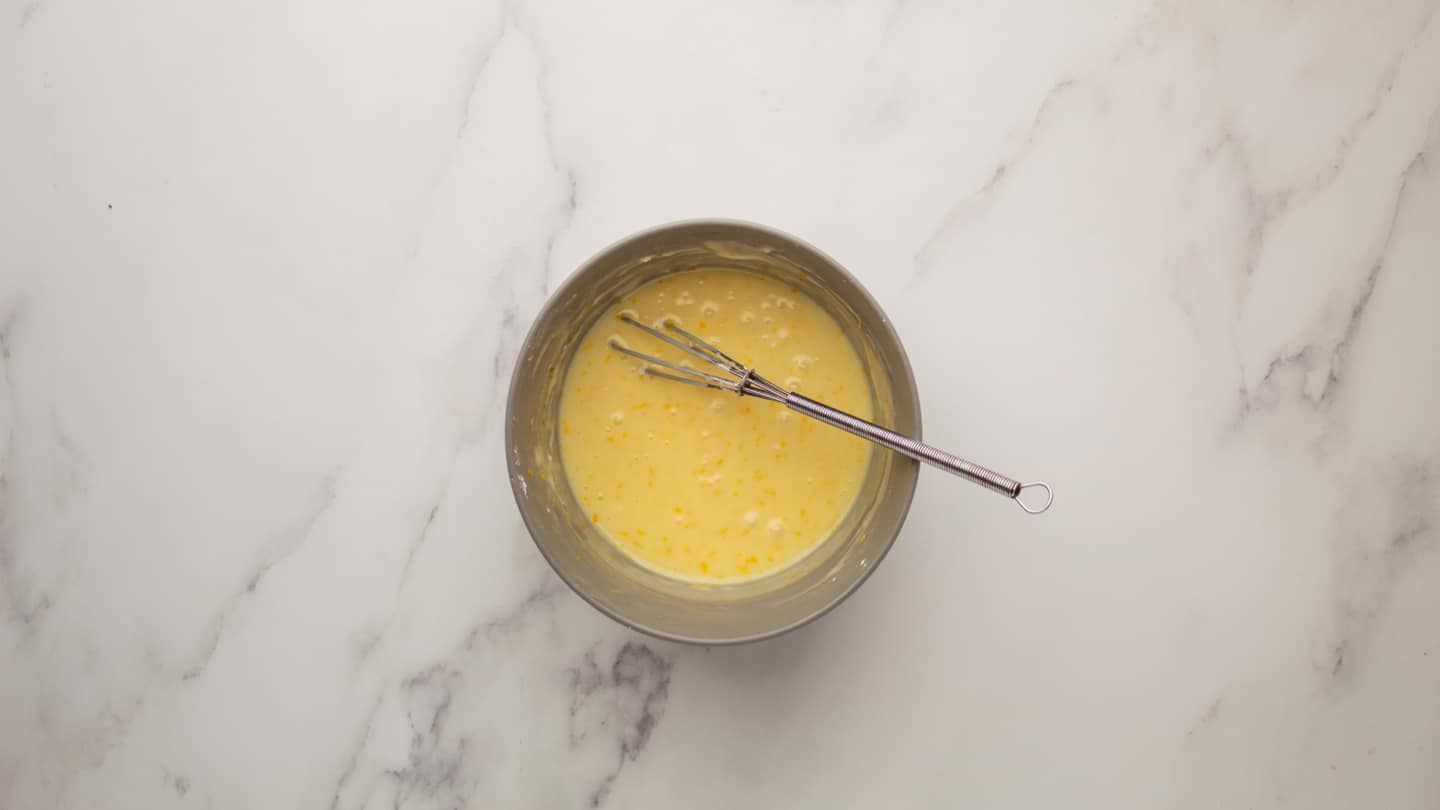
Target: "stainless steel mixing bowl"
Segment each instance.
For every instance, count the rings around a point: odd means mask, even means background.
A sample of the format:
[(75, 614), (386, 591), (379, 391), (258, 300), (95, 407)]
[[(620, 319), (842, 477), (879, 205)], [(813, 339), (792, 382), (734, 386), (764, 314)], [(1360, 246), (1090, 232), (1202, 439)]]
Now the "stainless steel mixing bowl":
[(512, 489), (523, 520), (543, 555), (575, 592), (609, 616), (637, 630), (671, 640), (702, 644), (742, 643), (778, 635), (819, 617), (843, 600), (871, 574), (893, 544), (909, 509), (918, 473), (917, 462), (877, 448), (854, 506), (833, 534), (801, 561), (769, 577), (732, 584), (699, 584), (665, 577), (634, 563), (600, 533), (582, 511), (567, 482), (559, 451), (558, 411), (563, 377), (580, 339), (613, 301), (656, 277), (700, 266), (737, 268), (773, 276), (804, 291), (842, 323), (860, 355), (872, 385), (875, 421), (918, 439), (921, 432), (919, 403), (910, 364), (888, 318), (864, 288), (831, 258), (792, 236), (752, 223), (704, 219), (664, 225), (623, 239), (583, 264), (546, 302), (519, 351), (507, 404), (505, 453)]

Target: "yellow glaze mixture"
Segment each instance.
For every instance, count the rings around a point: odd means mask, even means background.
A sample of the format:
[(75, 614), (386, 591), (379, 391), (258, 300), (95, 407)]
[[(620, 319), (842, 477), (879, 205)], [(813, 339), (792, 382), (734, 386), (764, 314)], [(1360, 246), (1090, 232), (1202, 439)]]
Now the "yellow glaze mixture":
[(611, 350), (609, 340), (616, 336), (632, 349), (678, 362), (688, 356), (618, 320), (622, 311), (656, 327), (668, 317), (783, 386), (869, 420), (873, 397), (858, 355), (837, 322), (809, 297), (771, 278), (733, 270), (703, 268), (662, 277), (615, 303), (583, 338), (565, 378), (561, 402), (561, 453), (567, 477), (583, 508), (604, 535), (639, 563), (666, 575), (705, 582), (735, 581), (770, 574), (796, 561), (824, 540), (848, 511), (864, 479), (872, 448), (868, 442), (766, 401), (644, 376), (640, 362)]

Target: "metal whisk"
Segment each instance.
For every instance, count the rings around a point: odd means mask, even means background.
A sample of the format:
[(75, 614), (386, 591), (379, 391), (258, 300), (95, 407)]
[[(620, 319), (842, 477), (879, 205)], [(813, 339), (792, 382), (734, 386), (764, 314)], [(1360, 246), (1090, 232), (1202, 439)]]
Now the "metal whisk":
[[(1022, 483), (918, 441), (849, 414), (779, 386), (705, 341), (668, 320), (663, 326), (676, 337), (641, 323), (629, 314), (620, 314), (621, 320), (654, 337), (726, 372), (730, 376), (720, 376), (704, 372), (633, 350), (614, 337), (610, 341), (611, 349), (645, 362), (644, 373), (677, 382), (759, 398), (784, 405), (793, 410), (876, 443), (898, 453), (956, 475), (1012, 499), (1027, 513), (1038, 514), (1047, 510), (1053, 502), (1053, 493), (1048, 484), (1041, 482)], [(1021, 493), (1031, 489), (1044, 491), (1044, 501), (1032, 506), (1021, 499)]]

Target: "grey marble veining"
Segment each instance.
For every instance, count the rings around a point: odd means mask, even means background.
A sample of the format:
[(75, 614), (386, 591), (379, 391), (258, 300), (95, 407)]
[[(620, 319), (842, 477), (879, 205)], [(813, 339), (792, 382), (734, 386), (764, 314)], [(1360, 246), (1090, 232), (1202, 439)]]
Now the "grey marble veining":
[[(1372, 4), (1085, 4), (435, 2), (368, 6), (317, 2), (88, 4), (38, 0), (0, 11), (0, 492), (0, 805), (6, 808), (909, 807), (1434, 808), (1440, 793), (1440, 320), (1440, 4), (1427, 0)], [(1057, 507), (1037, 520), (942, 475), (923, 475), (906, 531), (874, 578), (834, 614), (783, 638), (743, 648), (700, 650), (636, 636), (597, 614), (557, 581), (523, 532), (501, 462), (505, 390), (526, 328), (549, 292), (584, 258), (632, 230), (697, 215), (752, 219), (797, 233), (851, 267), (893, 318), (915, 364), (929, 440), (984, 463), (1054, 483)]]

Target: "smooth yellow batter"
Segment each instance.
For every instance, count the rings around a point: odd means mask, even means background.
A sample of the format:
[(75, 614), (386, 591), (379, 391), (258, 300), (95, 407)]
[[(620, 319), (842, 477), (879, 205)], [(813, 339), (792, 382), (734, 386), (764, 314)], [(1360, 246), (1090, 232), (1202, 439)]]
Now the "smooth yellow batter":
[(622, 311), (656, 327), (668, 317), (783, 386), (869, 420), (873, 397), (858, 355), (838, 323), (809, 297), (773, 279), (735, 270), (703, 268), (662, 277), (614, 304), (584, 337), (566, 374), (561, 401), (561, 453), (568, 480), (585, 511), (606, 537), (639, 563), (666, 575), (707, 582), (732, 581), (770, 574), (798, 560), (828, 536), (850, 508), (862, 483), (873, 450), (868, 442), (767, 401), (677, 383), (642, 374), (640, 362), (610, 349), (612, 335), (634, 350), (701, 367), (706, 365), (618, 320)]

